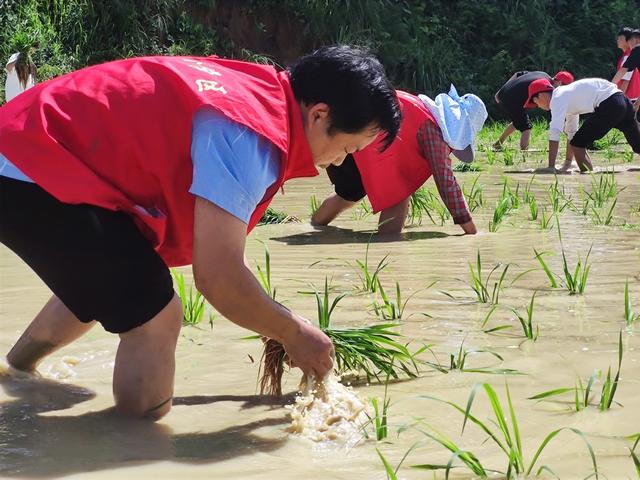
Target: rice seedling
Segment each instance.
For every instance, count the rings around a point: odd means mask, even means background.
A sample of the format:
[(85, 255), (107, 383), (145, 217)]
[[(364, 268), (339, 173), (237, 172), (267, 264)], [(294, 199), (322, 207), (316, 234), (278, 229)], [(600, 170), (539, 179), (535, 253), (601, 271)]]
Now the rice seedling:
[[(599, 472), (595, 452), (583, 433), (579, 429), (565, 427), (556, 429), (547, 434), (539, 445), (531, 459), (527, 461), (525, 457), (519, 425), (507, 382), (505, 380), (506, 398), (506, 409), (493, 387), (487, 383), (476, 384), (472, 389), (465, 408), (452, 402), (427, 396), (421, 398), (439, 401), (449, 405), (464, 415), (462, 427), (463, 435), (467, 424), (471, 422), (481, 429), (496, 446), (503, 452), (506, 463), (506, 470), (501, 472), (507, 479), (528, 477), (533, 471), (536, 477), (545, 471), (557, 476), (548, 466), (543, 465), (536, 469), (540, 456), (551, 441), (560, 433), (565, 430), (569, 430), (582, 438), (586, 445), (591, 458), (594, 478), (599, 478)], [(452, 469), (457, 467), (453, 464), (458, 459), (475, 474), (485, 478), (490, 471), (482, 466), (477, 456), (470, 452), (461, 450), (452, 442), (441, 434), (434, 434), (420, 430), (424, 434), (452, 452), (449, 462), (445, 465), (417, 465), (413, 467), (428, 470), (445, 470), (447, 477)], [(472, 415), (471, 411), (477, 392), (481, 387), (486, 394), (494, 417), (490, 422), (485, 422)], [(464, 453), (466, 458), (461, 458)]]
[(629, 293), (628, 278), (625, 282), (624, 305), (624, 318), (627, 326), (629, 327), (637, 321), (640, 320), (640, 313), (637, 313), (632, 310), (632, 306)]
[(611, 367), (608, 368), (607, 374), (603, 381), (598, 403), (592, 402), (592, 396), (595, 384), (602, 376), (600, 371), (594, 372), (588, 379), (585, 386), (582, 380), (578, 378), (574, 387), (568, 387), (558, 388), (540, 393), (528, 398), (532, 400), (545, 401), (569, 393), (573, 393), (573, 400), (568, 402), (569, 407), (577, 412), (585, 409), (590, 406), (597, 406), (600, 411), (606, 411), (610, 409), (613, 404), (619, 383), (621, 366), (623, 355), (622, 332), (620, 332), (618, 346), (618, 364), (617, 371), (614, 377), (611, 376)]
[(479, 164), (475, 163), (476, 162), (470, 163), (459, 162), (451, 169), (455, 172), (477, 172), (482, 170), (482, 169)]
[(320, 204), (316, 196), (312, 195), (310, 198), (310, 213), (311, 215), (315, 214), (318, 209), (320, 206)]
[(554, 213), (550, 215), (547, 215), (546, 207), (543, 206), (541, 211), (540, 218), (540, 227), (544, 230), (548, 230), (553, 227), (552, 220), (557, 217)]
[(508, 178), (504, 177), (503, 182), (503, 186), (501, 194), (501, 199), (508, 198), (510, 203), (510, 209), (518, 209), (520, 205), (520, 197), (519, 195), (520, 183), (517, 181), (515, 190), (512, 189)]
[(509, 198), (503, 198), (499, 200), (494, 211), (492, 219), (489, 223), (489, 231), (493, 233), (497, 231), (499, 226), (502, 222), (504, 218), (509, 212), (511, 209), (511, 202)]
[(480, 174), (474, 178), (470, 188), (467, 192), (466, 184), (463, 185), (462, 189), (470, 211), (473, 212), (478, 209), (484, 207), (484, 198), (482, 186), (477, 184)]
[(591, 205), (597, 208), (601, 208), (606, 204), (608, 200), (617, 198), (617, 195), (627, 187), (619, 188), (613, 171), (607, 171), (609, 172), (597, 176), (591, 173), (591, 190), (589, 191), (582, 189), (582, 192), (585, 200), (588, 200)]
[(572, 200), (567, 197), (565, 190), (564, 185), (560, 185), (559, 181), (556, 175), (554, 182), (549, 186), (548, 191), (548, 197), (554, 214), (562, 213), (565, 209), (573, 204)]
[(592, 206), (591, 208), (592, 218), (594, 224), (599, 225), (609, 226), (614, 218), (614, 210), (616, 206), (617, 202), (617, 197), (612, 203), (608, 209), (607, 208), (600, 210)]
[(506, 148), (508, 149), (503, 150), (503, 162), (505, 166), (513, 166), (514, 164), (514, 151), (510, 149)]
[[(339, 373), (350, 372), (363, 373), (369, 382), (374, 378), (379, 381), (384, 377), (398, 379), (402, 373), (413, 379), (418, 375), (420, 362), (417, 357), (430, 347), (425, 345), (413, 352), (397, 341), (401, 336), (395, 329), (398, 323), (389, 323), (346, 329), (335, 328), (331, 326), (332, 315), (337, 305), (347, 294), (340, 294), (331, 301), (327, 277), (325, 280), (323, 292), (315, 292), (319, 328), (333, 341), (335, 353), (335, 370)], [(272, 339), (266, 339), (264, 347), (261, 377), (259, 383), (261, 394), (282, 395), (281, 385), (286, 355), (284, 348), (280, 343)]]
[(388, 258), (388, 254), (383, 257), (378, 263), (374, 270), (370, 269), (369, 264), (369, 251), (372, 235), (367, 243), (364, 261), (356, 259), (356, 263), (360, 272), (358, 274), (361, 281), (360, 291), (363, 292), (375, 293), (379, 285), (378, 278), (380, 274), (388, 265), (387, 258)]
[(536, 221), (538, 217), (538, 207), (537, 202), (534, 196), (531, 196), (528, 203), (530, 211), (530, 220), (532, 221)]
[(268, 207), (262, 217), (258, 223), (258, 225), (264, 225), (277, 224), (288, 223), (301, 222), (297, 217), (288, 215), (285, 211), (279, 211), (273, 208)]
[[(391, 403), (391, 399), (388, 395), (388, 390), (389, 378), (387, 378), (385, 383), (384, 396), (380, 401), (376, 396), (369, 399), (373, 410), (373, 416), (367, 414), (369, 421), (373, 428), (376, 441), (381, 441), (388, 437), (388, 414)], [(365, 425), (363, 431), (366, 438), (369, 438)]]
[(395, 292), (396, 296), (395, 301), (387, 295), (380, 281), (379, 277), (377, 277), (378, 286), (378, 290), (382, 299), (382, 305), (375, 300), (372, 305), (375, 315), (384, 320), (399, 320), (403, 318), (405, 309), (408, 302), (418, 291), (415, 292), (403, 301), (399, 282), (396, 282)]
[(626, 163), (632, 163), (633, 161), (634, 152), (632, 151), (626, 151), (622, 153), (623, 162)]
[(547, 277), (551, 288), (557, 288), (558, 284), (555, 277), (557, 277), (551, 271), (549, 267), (542, 257), (548, 252), (544, 252), (540, 253), (534, 248), (535, 257), (540, 264)]
[(497, 282), (494, 282), (490, 294), (490, 284), (492, 276), (499, 268), (502, 264), (496, 264), (485, 279), (483, 279), (482, 272), (481, 252), (478, 249), (476, 260), (476, 269), (470, 261), (469, 265), (471, 282), (470, 285), (476, 296), (477, 301), (481, 303), (489, 303), (494, 305), (499, 303), (499, 295), (510, 264), (506, 264)]
[(535, 177), (535, 173), (529, 181), (523, 190), (522, 195), (521, 197), (523, 202), (528, 204), (529, 203), (536, 198), (535, 197), (534, 195), (531, 191), (532, 184)]
[(496, 151), (495, 153), (492, 149), (488, 149), (486, 152), (487, 156), (487, 161), (488, 165), (492, 166), (493, 165), (496, 163)]
[[(181, 302), (183, 313), (182, 326), (195, 326), (201, 324), (205, 317), (205, 313), (206, 301), (204, 297), (198, 290), (191, 286), (187, 289), (185, 283), (184, 275), (172, 269), (171, 274), (177, 287), (179, 297)], [(213, 328), (215, 317), (215, 313), (210, 313), (208, 317), (208, 322), (211, 329)]]
[(630, 452), (630, 456), (633, 460), (637, 476), (640, 480), (640, 459), (636, 453), (635, 454), (635, 450), (637, 446), (640, 441), (640, 434), (636, 434), (636, 439), (632, 447), (629, 448)]
[(588, 261), (592, 248), (591, 246), (583, 262), (579, 256), (573, 274), (569, 268), (564, 248), (562, 249), (564, 280), (564, 284), (571, 295), (578, 294), (583, 294), (586, 288), (589, 274), (591, 266)]
[(524, 336), (528, 339), (533, 341), (537, 341), (539, 334), (539, 328), (536, 324), (534, 332), (533, 319), (534, 303), (535, 297), (537, 292), (534, 292), (531, 299), (529, 304), (526, 309), (526, 318), (519, 312), (516, 309), (512, 308), (512, 311), (516, 316), (522, 328)]
[(504, 361), (503, 357), (494, 351), (486, 349), (482, 349), (468, 350), (464, 348), (464, 340), (463, 340), (457, 352), (450, 354), (450, 359), (447, 371), (453, 371), (455, 370), (466, 373), (502, 374), (522, 374), (518, 371), (513, 369), (507, 369), (484, 367), (471, 367), (467, 365), (468, 356), (482, 354), (490, 355), (500, 361)]
[(257, 265), (257, 269), (259, 274), (259, 280), (267, 294), (274, 300), (276, 299), (276, 288), (272, 285), (271, 276), (270, 253), (265, 243), (264, 245), (265, 253), (265, 264), (264, 269), (259, 265)]
[(451, 216), (447, 208), (442, 202), (439, 197), (429, 190), (424, 187), (420, 187), (411, 195), (408, 216), (409, 224), (414, 225), (421, 225), (423, 216), (425, 213), (434, 225), (444, 225)]
[(367, 200), (362, 200), (356, 207), (353, 211), (352, 218), (355, 220), (363, 220), (367, 218), (373, 214), (372, 208)]

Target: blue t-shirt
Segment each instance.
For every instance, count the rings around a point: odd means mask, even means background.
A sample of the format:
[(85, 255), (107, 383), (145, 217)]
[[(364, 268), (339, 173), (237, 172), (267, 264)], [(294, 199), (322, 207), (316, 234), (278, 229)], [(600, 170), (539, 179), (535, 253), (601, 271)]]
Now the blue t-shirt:
[[(191, 155), (193, 166), (193, 178), (189, 192), (211, 202), (246, 223), (250, 220), (251, 215), (269, 187), (277, 180), (280, 162), (280, 151), (269, 141), (245, 126), (231, 120), (212, 108), (208, 107), (200, 110), (193, 117)], [(31, 182), (33, 181), (0, 153), (0, 176)]]

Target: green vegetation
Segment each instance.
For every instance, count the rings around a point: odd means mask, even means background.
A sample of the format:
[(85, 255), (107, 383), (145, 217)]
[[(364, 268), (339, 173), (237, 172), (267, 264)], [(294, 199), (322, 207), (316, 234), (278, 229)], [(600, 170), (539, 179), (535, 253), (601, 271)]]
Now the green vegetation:
[(277, 210), (269, 206), (258, 223), (258, 225), (264, 225), (277, 224), (298, 222), (300, 221), (297, 217), (289, 216), (286, 212)]
[[(554, 473), (548, 466), (543, 465), (536, 469), (540, 456), (549, 443), (561, 432), (568, 428), (559, 428), (548, 433), (539, 445), (531, 459), (527, 461), (525, 457), (519, 425), (508, 386), (505, 381), (506, 397), (506, 409), (493, 387), (489, 383), (476, 384), (471, 391), (465, 408), (451, 402), (426, 396), (422, 398), (440, 401), (451, 406), (464, 415), (462, 434), (469, 421), (479, 427), (498, 448), (503, 452), (506, 463), (506, 470), (497, 473), (505, 475), (507, 479), (511, 479), (527, 477), (532, 474), (538, 476), (544, 471)], [(428, 431), (418, 428), (419, 431), (450, 451), (452, 455), (447, 464), (429, 464), (413, 465), (414, 468), (429, 470), (445, 470), (448, 479), (451, 469), (456, 468), (454, 461), (461, 460), (464, 466), (480, 477), (485, 478), (492, 472), (484, 467), (475, 453), (463, 450), (442, 433), (432, 430)], [(487, 396), (494, 418), (489, 422), (484, 422), (470, 413), (477, 393), (479, 389), (483, 389)], [(580, 430), (573, 428), (567, 429), (580, 436), (586, 443), (593, 465), (593, 474), (597, 479), (599, 474), (595, 454), (592, 447)], [(423, 421), (418, 424), (428, 427)]]
[(531, 299), (529, 304), (526, 309), (526, 318), (515, 309), (512, 310), (519, 322), (522, 328), (525, 337), (530, 340), (537, 341), (539, 334), (539, 329), (537, 325), (536, 325), (534, 330), (533, 321), (534, 301), (537, 292), (534, 292)]
[[(530, 397), (528, 399), (544, 401), (568, 393), (573, 393), (573, 400), (570, 402), (565, 402), (576, 411), (580, 411), (593, 404), (591, 401), (591, 396), (595, 382), (601, 377), (601, 372), (595, 371), (589, 378), (586, 383), (586, 388), (580, 378), (578, 378), (575, 387), (568, 387), (553, 389)], [(614, 377), (611, 376), (611, 367), (608, 368), (607, 374), (602, 384), (600, 399), (597, 404), (598, 409), (602, 411), (606, 411), (610, 409), (614, 401), (620, 378), (620, 373), (623, 356), (622, 333), (620, 331), (618, 346), (618, 364), (617, 371)]]
[(632, 306), (630, 298), (629, 291), (628, 280), (625, 281), (624, 306), (624, 318), (627, 326), (631, 326), (640, 319), (640, 313), (636, 313), (632, 310)]
[(409, 225), (421, 225), (422, 221), (423, 215), (427, 215), (434, 225), (443, 225), (451, 216), (447, 208), (442, 202), (439, 197), (430, 190), (424, 187), (420, 187), (411, 195), (408, 216)]
[[(206, 300), (200, 292), (192, 286), (187, 289), (185, 285), (185, 279), (183, 274), (172, 269), (171, 273), (177, 288), (183, 311), (183, 317), (182, 324), (185, 326), (195, 326), (200, 324), (205, 318), (206, 308)], [(210, 313), (208, 317), (208, 322), (211, 329), (214, 325), (215, 313)]]
[(470, 188), (467, 192), (466, 184), (462, 185), (462, 190), (468, 206), (470, 211), (473, 212), (479, 209), (484, 207), (484, 203), (483, 189), (482, 185), (478, 185), (478, 181), (481, 175), (477, 175), (473, 180)]
[(276, 299), (276, 288), (272, 285), (271, 280), (271, 274), (270, 253), (265, 243), (264, 247), (265, 251), (265, 265), (263, 269), (260, 265), (257, 265), (257, 268), (259, 276), (259, 280), (267, 294), (274, 300)]
[(482, 264), (480, 251), (478, 249), (476, 259), (476, 264), (475, 269), (472, 263), (469, 263), (471, 281), (470, 285), (476, 296), (477, 302), (484, 303), (499, 304), (499, 297), (503, 282), (507, 273), (510, 264), (505, 265), (499, 278), (495, 283), (494, 281), (492, 289), (490, 285), (492, 276), (499, 268), (502, 265), (498, 264), (489, 272), (487, 277), (483, 279), (482, 268)]
[(388, 258), (388, 254), (384, 256), (372, 271), (369, 267), (369, 251), (371, 240), (373, 236), (372, 234), (365, 248), (365, 257), (363, 261), (356, 259), (356, 263), (360, 272), (358, 274), (361, 281), (360, 291), (363, 292), (375, 293), (380, 284), (378, 278), (380, 274), (388, 265), (387, 258)]

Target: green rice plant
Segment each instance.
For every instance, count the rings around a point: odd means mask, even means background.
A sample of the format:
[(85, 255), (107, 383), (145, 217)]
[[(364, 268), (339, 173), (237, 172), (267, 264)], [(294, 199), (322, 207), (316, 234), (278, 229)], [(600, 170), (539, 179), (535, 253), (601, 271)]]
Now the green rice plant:
[(497, 353), (491, 350), (485, 349), (468, 350), (464, 348), (464, 340), (463, 340), (457, 352), (450, 354), (450, 361), (447, 370), (452, 371), (456, 370), (461, 372), (470, 373), (499, 374), (503, 375), (507, 374), (518, 375), (522, 373), (513, 369), (506, 369), (483, 367), (468, 367), (467, 360), (470, 355), (484, 354), (491, 355), (501, 362), (504, 361), (503, 357)]
[(475, 172), (482, 171), (481, 167), (478, 163), (472, 162), (473, 163), (458, 162), (452, 169), (453, 172)]
[(557, 176), (556, 176), (553, 183), (549, 186), (548, 191), (548, 197), (554, 214), (562, 213), (567, 207), (572, 206), (573, 203), (571, 199), (567, 197), (565, 190), (564, 185), (560, 185), (559, 181)]
[(395, 292), (396, 296), (395, 301), (387, 295), (380, 281), (379, 277), (377, 277), (378, 286), (378, 290), (382, 299), (382, 305), (375, 300), (372, 305), (375, 315), (384, 320), (399, 320), (403, 318), (405, 309), (408, 302), (418, 291), (415, 292), (403, 301), (399, 282), (396, 282)]
[(589, 191), (582, 189), (584, 200), (589, 202), (590, 205), (596, 208), (601, 208), (611, 199), (616, 199), (618, 194), (627, 187), (619, 188), (613, 170), (604, 174), (598, 175), (591, 174), (591, 190)]
[(557, 288), (558, 284), (556, 280), (556, 275), (552, 273), (549, 267), (542, 257), (548, 252), (544, 252), (540, 253), (534, 248), (535, 257), (540, 264), (543, 270), (547, 276), (551, 288)]
[(489, 303), (494, 305), (499, 303), (499, 295), (510, 264), (506, 264), (497, 282), (494, 282), (490, 294), (490, 284), (492, 276), (499, 268), (502, 264), (496, 264), (485, 279), (483, 278), (481, 256), (480, 252), (478, 249), (476, 259), (476, 266), (475, 270), (472, 263), (469, 263), (471, 281), (470, 285), (476, 296), (477, 301), (481, 303)]
[(623, 162), (626, 163), (632, 163), (633, 161), (634, 152), (632, 151), (626, 151), (622, 153)]
[(541, 211), (540, 218), (540, 227), (544, 230), (548, 230), (553, 227), (552, 220), (557, 217), (555, 213), (551, 214), (552, 215), (547, 215), (546, 207), (543, 206)]
[(609, 226), (614, 218), (614, 210), (616, 206), (617, 202), (617, 197), (612, 203), (608, 209), (606, 208), (600, 210), (592, 206), (591, 209), (593, 223), (597, 225), (602, 225)]
[(637, 434), (636, 437), (635, 441), (632, 447), (629, 448), (630, 452), (630, 456), (633, 460), (637, 476), (640, 480), (640, 459), (635, 452), (635, 450), (640, 441), (640, 434)]
[(630, 326), (640, 319), (640, 313), (636, 313), (632, 310), (632, 306), (629, 293), (628, 278), (625, 282), (624, 305), (624, 318), (627, 326), (631, 327)]
[(367, 200), (362, 200), (356, 207), (353, 211), (352, 218), (355, 220), (363, 220), (367, 218), (373, 214), (372, 208)]
[(545, 401), (569, 393), (573, 393), (573, 398), (569, 403), (570, 408), (577, 412), (585, 409), (590, 406), (597, 406), (599, 410), (604, 411), (609, 410), (613, 403), (619, 382), (621, 366), (623, 355), (622, 332), (620, 332), (618, 346), (618, 367), (615, 376), (611, 378), (611, 367), (608, 368), (607, 374), (603, 381), (600, 396), (598, 403), (594, 403), (592, 399), (595, 383), (601, 378), (601, 371), (594, 372), (588, 379), (585, 386), (582, 380), (578, 377), (575, 387), (568, 387), (558, 388), (540, 393), (528, 398), (532, 400)]
[(258, 223), (258, 225), (267, 225), (274, 224), (291, 223), (300, 222), (300, 220), (296, 217), (288, 215), (286, 212), (277, 210), (273, 208), (268, 207), (262, 217)]
[(489, 231), (493, 233), (497, 231), (499, 226), (502, 222), (505, 216), (510, 212), (511, 208), (511, 202), (509, 198), (503, 198), (499, 200), (494, 211), (492, 219), (489, 223)]
[(522, 196), (521, 197), (523, 202), (528, 204), (529, 203), (535, 198), (534, 194), (531, 191), (532, 184), (535, 177), (535, 173), (529, 181), (525, 187), (522, 192)]
[(591, 246), (583, 262), (579, 256), (573, 274), (569, 268), (564, 248), (562, 248), (564, 283), (565, 286), (571, 295), (578, 294), (583, 294), (586, 288), (589, 274), (591, 266), (588, 261), (592, 248)]
[(531, 299), (529, 304), (526, 310), (526, 319), (522, 314), (512, 307), (512, 311), (516, 316), (522, 328), (524, 336), (528, 339), (533, 341), (537, 341), (539, 334), (539, 328), (536, 324), (534, 332), (533, 321), (534, 301), (537, 292), (534, 292)]
[(484, 199), (483, 190), (482, 186), (477, 184), (480, 174), (474, 178), (470, 188), (467, 192), (466, 184), (463, 185), (462, 190), (468, 205), (470, 211), (473, 212), (478, 209), (484, 207)]
[[(462, 427), (463, 435), (467, 424), (471, 422), (481, 429), (496, 446), (503, 452), (506, 463), (506, 471), (500, 472), (508, 479), (525, 478), (531, 475), (539, 476), (544, 470), (558, 477), (548, 466), (543, 465), (536, 469), (537, 464), (540, 456), (549, 443), (562, 431), (569, 430), (582, 438), (585, 442), (590, 455), (594, 471), (591, 476), (599, 477), (597, 462), (594, 450), (581, 430), (573, 428), (559, 428), (548, 433), (539, 445), (531, 459), (527, 461), (525, 457), (519, 425), (507, 382), (505, 380), (506, 398), (506, 409), (493, 387), (487, 383), (476, 384), (472, 389), (465, 408), (452, 402), (427, 396), (421, 397), (426, 399), (439, 401), (449, 405), (464, 415)], [(419, 465), (415, 467), (430, 470), (445, 470), (447, 479), (452, 468), (454, 460), (459, 459), (475, 474), (485, 478), (490, 471), (482, 467), (478, 457), (470, 452), (463, 451), (445, 437), (441, 435), (434, 435), (420, 430), (424, 434), (452, 452), (452, 456), (446, 465)], [(472, 415), (471, 411), (477, 392), (481, 387), (486, 394), (494, 417), (490, 422), (485, 422)], [(461, 456), (462, 452), (468, 454), (464, 460)]]
[(310, 213), (311, 215), (315, 214), (318, 209), (320, 206), (320, 204), (316, 196), (312, 195), (310, 198)]
[(503, 162), (505, 166), (513, 166), (514, 164), (514, 151), (511, 149), (507, 148), (503, 150)]
[(424, 187), (420, 187), (411, 195), (408, 216), (409, 225), (421, 225), (423, 216), (426, 214), (434, 225), (444, 225), (451, 216), (447, 208), (442, 202), (439, 197), (430, 190)]
[[(177, 287), (179, 297), (181, 302), (183, 313), (182, 326), (195, 326), (201, 324), (205, 317), (205, 313), (206, 301), (204, 297), (198, 290), (191, 286), (187, 289), (185, 285), (184, 275), (172, 269), (171, 274)], [(208, 322), (211, 329), (213, 328), (215, 317), (215, 313), (210, 313), (208, 317)]]
[[(367, 413), (369, 419), (369, 423), (373, 426), (375, 437), (377, 441), (381, 441), (388, 437), (388, 414), (391, 403), (391, 399), (388, 395), (388, 388), (389, 381), (388, 377), (385, 383), (384, 395), (381, 401), (376, 397), (370, 398), (370, 402), (373, 409), (373, 417)], [(363, 431), (366, 438), (368, 438), (368, 435), (365, 424)]]
[(388, 254), (383, 257), (377, 265), (374, 270), (370, 269), (368, 261), (369, 250), (372, 237), (372, 235), (366, 245), (364, 262), (356, 258), (356, 263), (360, 272), (358, 274), (361, 281), (360, 291), (363, 292), (375, 293), (379, 285), (378, 278), (380, 274), (388, 265), (387, 258), (388, 258)]
[(488, 165), (492, 166), (493, 165), (496, 163), (496, 151), (495, 153), (492, 149), (488, 149), (486, 152), (487, 156), (487, 161)]
[(274, 300), (276, 299), (276, 288), (272, 285), (271, 276), (270, 253), (267, 246), (263, 243), (265, 251), (265, 265), (263, 269), (260, 265), (257, 265), (257, 269), (259, 276), (259, 280), (267, 294)]
[(537, 202), (534, 196), (531, 196), (528, 203), (530, 211), (530, 220), (532, 221), (536, 221), (538, 217), (538, 207)]
[(510, 202), (510, 209), (518, 209), (520, 205), (520, 195), (519, 197), (520, 183), (517, 181), (515, 190), (512, 189), (508, 178), (504, 176), (503, 182), (503, 186), (501, 194), (501, 199), (508, 198)]
[(593, 387), (599, 376), (599, 372), (595, 371), (588, 379), (585, 385), (580, 377), (577, 378), (575, 386), (571, 387), (558, 388), (538, 394), (527, 398), (532, 400), (547, 401), (547, 399), (571, 392), (573, 395), (573, 399), (569, 403), (569, 407), (573, 410), (577, 412), (581, 411), (587, 408), (591, 403)]
[[(330, 338), (334, 346), (335, 358), (335, 370), (340, 374), (347, 372), (364, 374), (369, 382), (373, 379), (389, 378), (398, 379), (402, 373), (414, 379), (419, 371), (419, 365), (423, 363), (417, 357), (430, 347), (425, 345), (412, 352), (404, 345), (399, 342), (401, 335), (395, 329), (398, 323), (389, 323), (353, 328), (335, 328), (331, 325), (332, 315), (339, 303), (347, 294), (340, 294), (331, 301), (328, 280), (325, 276), (324, 288), (322, 292), (315, 291), (318, 321), (319, 328)], [(261, 394), (282, 395), (282, 379), (286, 357), (284, 346), (274, 339), (265, 339), (259, 386)]]

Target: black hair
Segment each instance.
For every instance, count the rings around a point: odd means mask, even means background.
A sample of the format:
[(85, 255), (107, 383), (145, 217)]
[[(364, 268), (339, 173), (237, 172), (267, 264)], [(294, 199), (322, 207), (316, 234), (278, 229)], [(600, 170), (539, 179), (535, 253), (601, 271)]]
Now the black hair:
[(640, 39), (640, 29), (635, 29), (625, 38), (628, 40), (632, 39), (632, 38), (636, 39)]
[(629, 36), (633, 31), (634, 30), (630, 27), (621, 27), (617, 34), (617, 36), (624, 36), (628, 41)]
[(330, 132), (337, 131), (352, 133), (360, 132), (369, 125), (374, 125), (386, 133), (383, 145), (383, 149), (393, 142), (399, 130), (401, 121), (401, 111), (395, 90), (386, 76), (385, 70), (379, 61), (365, 49), (347, 45), (325, 46), (302, 57), (289, 68), (291, 84), (296, 99), (305, 104), (325, 103), (329, 106)]

